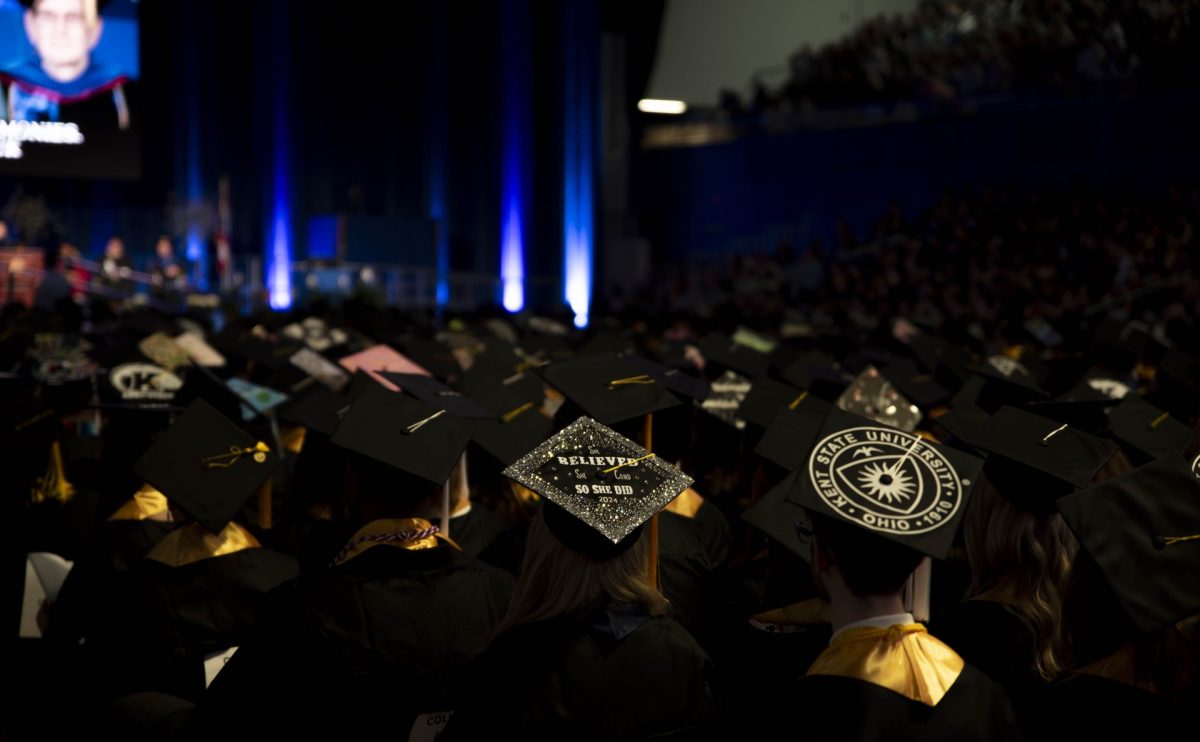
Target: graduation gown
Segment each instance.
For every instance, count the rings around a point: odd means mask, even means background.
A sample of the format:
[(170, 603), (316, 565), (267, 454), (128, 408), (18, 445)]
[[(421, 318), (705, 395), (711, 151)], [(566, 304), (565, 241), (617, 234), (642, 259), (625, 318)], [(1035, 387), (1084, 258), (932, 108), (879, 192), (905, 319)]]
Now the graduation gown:
[[(342, 557), (335, 567), (287, 583), (271, 593), (253, 633), (221, 671), (197, 707), (191, 725), (198, 730), (254, 729), (275, 736), (286, 730), (305, 731), (335, 727), (341, 736), (353, 732), (385, 732), (404, 739), (418, 715), (444, 712), (450, 709), (448, 670), (473, 659), (486, 643), (488, 633), (506, 612), (513, 585), (511, 576), (431, 537), (423, 548), (404, 548), (391, 544), (376, 544)], [(378, 520), (359, 533), (404, 530)]]
[(998, 685), (967, 664), (947, 646), (927, 634), (922, 626), (910, 624), (879, 628), (851, 628), (836, 635), (829, 648), (814, 662), (807, 675), (785, 688), (786, 704), (771, 703), (773, 727), (791, 730), (793, 739), (821, 741), (862, 740), (909, 740), (927, 742), (970, 740), (1021, 740), (1008, 699)]
[(266, 595), (272, 589), (297, 575), (299, 569), (293, 558), (260, 546), (249, 533), (232, 523), (217, 537), (195, 524), (178, 527), (135, 566), (117, 575), (96, 630), (83, 638), (91, 661), (95, 687), (105, 690), (96, 696), (116, 697), (138, 691), (158, 691), (189, 699), (198, 698), (205, 686), (203, 664), (205, 657), (243, 643)]
[(1026, 740), (1103, 739), (1132, 740), (1136, 739), (1163, 740), (1178, 738), (1182, 730), (1187, 730), (1194, 718), (1194, 705), (1175, 703), (1160, 695), (1114, 678), (1081, 673), (1068, 676), (1053, 685), (1046, 696), (1054, 711), (1032, 726)]
[(516, 627), (499, 636), (466, 675), (470, 685), (440, 741), (512, 738), (527, 740), (637, 740), (659, 735), (672, 739), (706, 738), (714, 708), (710, 685), (710, 664), (705, 653), (681, 625), (668, 617), (650, 617), (640, 607), (618, 606), (609, 611), (600, 610), (585, 616), (566, 616)]

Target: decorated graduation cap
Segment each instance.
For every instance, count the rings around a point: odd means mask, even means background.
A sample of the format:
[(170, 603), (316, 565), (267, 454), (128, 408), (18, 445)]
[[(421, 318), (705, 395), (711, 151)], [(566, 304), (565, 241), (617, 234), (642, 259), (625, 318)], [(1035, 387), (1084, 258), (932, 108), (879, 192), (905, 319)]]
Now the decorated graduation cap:
[(174, 401), (176, 396), (183, 387), (183, 380), (176, 374), (158, 365), (138, 360), (134, 360), (114, 364), (102, 378), (97, 380), (100, 400), (107, 403), (142, 405), (168, 404)]
[(842, 520), (937, 559), (944, 559), (950, 549), (958, 526), (966, 510), (968, 498), (983, 466), (980, 459), (917, 436), (834, 408), (827, 415), (789, 499), (808, 510)]
[(1110, 587), (1129, 622), (1122, 626), (1114, 626), (1108, 613), (1089, 613), (1088, 623), (1105, 622), (1100, 631), (1124, 630), (1125, 635), (1114, 637), (1116, 645), (1200, 613), (1200, 493), (1200, 483), (1179, 456), (1168, 456), (1092, 487), (1059, 499), (1058, 510)]
[(542, 496), (549, 504), (543, 512), (548, 527), (563, 543), (580, 552), (598, 559), (613, 558), (636, 543), (640, 527), (689, 486), (693, 480), (669, 463), (591, 418), (581, 417), (504, 470), (504, 474)]
[(711, 383), (709, 394), (701, 403), (701, 408), (715, 418), (739, 430), (745, 428), (745, 421), (737, 414), (754, 384), (750, 379), (731, 370), (727, 370)]
[(1191, 442), (1192, 434), (1188, 426), (1171, 417), (1169, 413), (1158, 409), (1141, 398), (1129, 396), (1114, 407), (1109, 416), (1114, 438), (1119, 441), (1136, 462), (1143, 463), (1152, 459), (1173, 455), (1182, 455)]
[(394, 391), (396, 386), (382, 377), (381, 372), (385, 371), (424, 375), (430, 375), (428, 371), (409, 358), (386, 345), (380, 344), (339, 359), (339, 365), (351, 372), (361, 370), (384, 386)]
[(349, 373), (340, 366), (331, 361), (311, 348), (306, 347), (298, 350), (289, 358), (289, 363), (312, 379), (336, 392), (342, 391), (349, 382)]
[(300, 342), (315, 352), (325, 352), (347, 343), (351, 338), (345, 330), (336, 327), (332, 327), (323, 319), (319, 317), (309, 317), (300, 321), (286, 325), (280, 329), (279, 336), (295, 342)]
[(889, 426), (909, 432), (915, 430), (923, 416), (918, 407), (897, 390), (895, 386), (872, 365), (868, 365), (837, 399), (836, 406), (841, 409)]
[(242, 420), (247, 421), (253, 420), (256, 416), (269, 413), (288, 399), (287, 395), (277, 390), (236, 377), (226, 380), (226, 386), (242, 400), (241, 410)]
[(278, 464), (278, 456), (263, 441), (258, 441), (203, 400), (197, 400), (191, 404), (171, 427), (167, 429), (133, 466), (135, 472), (210, 531), (217, 534), (237, 514), (247, 499), (266, 483)]
[(612, 425), (680, 405), (679, 400), (671, 394), (651, 375), (639, 372), (637, 368), (624, 359), (612, 354), (600, 354), (561, 361), (539, 368), (539, 373), (585, 414), (606, 425)]
[(1040, 513), (1052, 510), (1055, 499), (1087, 485), (1116, 452), (1118, 447), (1108, 441), (1063, 423), (1006, 405), (990, 417), (986, 423), (972, 433), (972, 443), (989, 454), (985, 470), (988, 480), (1003, 494), (1027, 510)]
[(336, 445), (438, 485), (445, 483), (471, 438), (467, 423), (444, 411), (376, 384), (367, 384), (344, 412), (331, 440)]

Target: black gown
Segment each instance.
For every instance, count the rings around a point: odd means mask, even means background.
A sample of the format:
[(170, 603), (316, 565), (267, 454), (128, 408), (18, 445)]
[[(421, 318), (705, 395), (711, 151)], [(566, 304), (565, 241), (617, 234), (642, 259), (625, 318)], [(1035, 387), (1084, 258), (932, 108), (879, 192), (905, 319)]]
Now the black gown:
[(173, 567), (148, 558), (117, 576), (95, 631), (82, 638), (97, 690), (95, 701), (145, 691), (168, 693), (186, 699), (197, 699), (204, 690), (204, 657), (244, 642), (268, 592), (299, 573), (294, 558), (260, 546)]
[(985, 742), (1021, 739), (1011, 708), (1002, 690), (978, 670), (966, 665), (957, 679), (936, 706), (928, 706), (891, 690), (857, 678), (828, 675), (806, 676), (790, 685), (785, 695), (786, 705), (772, 704), (775, 730), (787, 730), (788, 739), (818, 742), (885, 740), (892, 742)]
[(1163, 740), (1193, 737), (1187, 730), (1194, 721), (1195, 704), (1174, 703), (1162, 696), (1118, 680), (1087, 674), (1075, 674), (1055, 683), (1046, 695), (1055, 713), (1047, 715), (1027, 733), (1027, 740), (1103, 739), (1126, 740)]
[(370, 548), (331, 569), (301, 577), (272, 591), (251, 637), (244, 642), (207, 691), (190, 719), (193, 731), (203, 734), (235, 728), (278, 736), (289, 730), (299, 732), (335, 728), (341, 737), (354, 732), (384, 732), (403, 740), (419, 715), (450, 710), (450, 669), (474, 658), (486, 643), (488, 633), (506, 612), (514, 581), (508, 574), (448, 546), (412, 551), (387, 545)]
[(519, 626), (500, 635), (466, 674), (467, 691), (439, 741), (492, 739), (575, 740), (707, 739), (716, 710), (710, 685), (710, 665), (706, 654), (680, 624), (667, 617), (651, 617), (636, 608), (610, 612), (599, 611), (586, 617), (566, 617)]

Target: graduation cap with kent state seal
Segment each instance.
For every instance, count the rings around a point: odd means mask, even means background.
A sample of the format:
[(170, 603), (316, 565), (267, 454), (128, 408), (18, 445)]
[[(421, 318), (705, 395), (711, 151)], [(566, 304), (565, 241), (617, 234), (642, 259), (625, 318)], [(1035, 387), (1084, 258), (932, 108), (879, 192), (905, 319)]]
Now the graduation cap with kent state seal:
[(807, 462), (787, 498), (804, 509), (847, 522), (936, 559), (946, 558), (983, 464), (982, 460), (915, 435), (834, 408), (830, 410), (808, 453)]
[(564, 544), (579, 552), (597, 559), (612, 559), (636, 543), (641, 526), (688, 487), (694, 481), (674, 466), (609, 428), (587, 417), (580, 417), (505, 470), (504, 474), (542, 496), (547, 504), (543, 512), (548, 528)]
[(263, 442), (255, 439), (204, 401), (198, 400), (190, 405), (133, 466), (135, 472), (212, 533), (218, 533), (234, 518), (248, 498), (267, 482), (279, 462), (278, 455)]

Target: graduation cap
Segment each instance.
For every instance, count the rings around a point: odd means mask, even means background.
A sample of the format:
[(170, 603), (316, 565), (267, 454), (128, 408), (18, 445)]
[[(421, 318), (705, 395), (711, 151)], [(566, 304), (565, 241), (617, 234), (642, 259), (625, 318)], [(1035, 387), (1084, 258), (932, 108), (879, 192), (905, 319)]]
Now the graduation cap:
[(847, 522), (939, 560), (946, 557), (966, 508), (968, 498), (983, 466), (980, 459), (926, 439), (834, 408), (829, 412), (788, 499), (804, 508)]
[(794, 403), (799, 404), (809, 394), (783, 383), (769, 379), (754, 381), (737, 411), (737, 417), (764, 430), (771, 425), (779, 411)]
[(1107, 376), (1090, 374), (1063, 395), (1062, 399), (1069, 401), (1097, 400), (1104, 399), (1117, 401), (1134, 392), (1133, 388), (1123, 381)]
[(658, 411), (678, 406), (680, 401), (668, 392), (653, 376), (638, 372), (637, 368), (626, 360), (612, 354), (599, 354), (554, 363), (537, 369), (543, 378), (586, 414), (606, 425), (613, 425)]
[(810, 450), (833, 405), (812, 395), (806, 395), (789, 403), (777, 411), (774, 418), (756, 445), (755, 453), (788, 471), (794, 470), (806, 461)]
[(949, 443), (957, 441), (974, 451), (981, 450), (979, 445), (980, 433), (990, 419), (990, 414), (972, 403), (957, 405), (938, 416), (930, 418), (930, 427), (941, 441)]
[(745, 428), (745, 421), (738, 416), (738, 411), (749, 393), (753, 383), (750, 379), (731, 370), (727, 370), (719, 377), (712, 382), (708, 396), (701, 403), (701, 409), (723, 422), (739, 430)]
[(279, 335), (290, 340), (302, 343), (312, 350), (321, 353), (346, 343), (350, 340), (349, 334), (344, 330), (330, 326), (326, 321), (318, 317), (308, 317), (299, 322), (291, 323), (280, 328)]
[(1184, 424), (1139, 397), (1129, 396), (1120, 402), (1109, 415), (1113, 435), (1132, 455), (1135, 461), (1140, 463), (1169, 455), (1182, 455), (1189, 446), (1192, 436), (1191, 430)]
[(445, 483), (471, 438), (467, 423), (442, 410), (375, 384), (367, 384), (344, 413), (331, 441), (336, 445), (438, 485)]
[(692, 484), (692, 479), (667, 462), (591, 418), (581, 417), (504, 470), (504, 474), (542, 496), (549, 504), (543, 512), (548, 527), (565, 545), (596, 558), (612, 558), (634, 544), (641, 525)]
[(801, 472), (797, 471), (791, 473), (781, 482), (766, 493), (753, 505), (741, 514), (741, 519), (780, 544), (807, 562), (811, 559), (811, 540), (803, 538), (796, 525), (804, 521), (806, 516), (804, 509), (787, 498), (788, 493), (799, 486), (799, 478), (805, 475)]
[(918, 407), (897, 390), (874, 366), (868, 365), (837, 399), (836, 405), (841, 409), (878, 422), (909, 432), (915, 430), (923, 417)]
[(196, 333), (187, 332), (174, 338), (174, 342), (190, 359), (195, 364), (212, 368), (218, 368), (226, 365), (226, 358), (200, 335)]
[(242, 400), (241, 412), (243, 421), (253, 420), (256, 416), (266, 414), (277, 407), (288, 399), (287, 395), (274, 389), (249, 382), (237, 377), (229, 379), (225, 382), (228, 388)]
[(807, 390), (814, 395), (831, 402), (837, 399), (853, 379), (832, 356), (818, 352), (808, 352), (781, 370), (781, 377), (790, 384), (800, 389)]
[(733, 338), (721, 334), (713, 333), (706, 336), (699, 346), (706, 363), (706, 369), (710, 366), (732, 370), (752, 379), (762, 378), (768, 374), (770, 366), (770, 355), (738, 342)]
[(972, 444), (989, 454), (985, 470), (988, 480), (1003, 494), (1031, 512), (1045, 512), (1052, 508), (1055, 499), (1087, 485), (1118, 449), (1108, 441), (1075, 428), (1021, 409), (1005, 406), (992, 415), (980, 429), (972, 432)]
[(708, 396), (710, 389), (710, 383), (705, 379), (680, 369), (664, 365), (636, 354), (629, 354), (621, 356), (639, 372), (653, 377), (673, 394), (701, 402)]
[(187, 352), (175, 342), (171, 336), (164, 332), (156, 332), (140, 340), (138, 344), (139, 351), (153, 362), (169, 371), (173, 371), (180, 366), (186, 366), (191, 364), (191, 359)]
[(197, 400), (190, 405), (133, 466), (135, 472), (212, 533), (219, 533), (238, 512), (247, 499), (267, 481), (278, 464), (278, 456), (263, 441), (258, 441), (203, 400)]
[(490, 418), (473, 421), (472, 442), (505, 466), (510, 465), (549, 437), (553, 428), (553, 422), (539, 411), (540, 400), (536, 403), (524, 398), (508, 387), (495, 383), (489, 388), (481, 388), (477, 397), (478, 402), (493, 413)]
[(911, 338), (908, 343), (909, 349), (925, 369), (931, 374), (938, 383), (950, 390), (957, 389), (971, 377), (967, 369), (970, 362), (970, 355), (967, 349), (927, 333), (921, 333)]
[(1031, 412), (1042, 417), (1062, 423), (1066, 423), (1075, 428), (1099, 436), (1107, 436), (1110, 431), (1109, 409), (1115, 404), (1114, 400), (1103, 398), (1082, 400), (1056, 400), (1032, 402), (1019, 406), (1024, 410)]
[[(1200, 612), (1200, 526), (1200, 484), (1182, 459), (1172, 455), (1058, 500), (1058, 510), (1104, 578), (1126, 614), (1135, 636), (1119, 637), (1118, 643), (1166, 626)], [(1088, 616), (1088, 621), (1108, 621), (1108, 617), (1101, 614)]]
[(880, 370), (881, 375), (889, 381), (902, 394), (919, 407), (926, 410), (947, 403), (951, 396), (951, 392), (938, 382), (931, 373), (920, 369), (915, 362), (907, 359), (900, 359), (889, 364)]
[(341, 414), (350, 406), (350, 399), (324, 386), (318, 385), (302, 395), (289, 400), (280, 407), (278, 414), (280, 419), (326, 436), (332, 436), (340, 420)]
[(202, 399), (215, 408), (220, 414), (231, 419), (242, 419), (242, 399), (226, 385), (225, 381), (206, 367), (192, 365), (183, 371), (183, 386), (176, 394), (174, 403), (181, 406), (186, 406), (198, 399)]
[(381, 376), (379, 372), (386, 371), (425, 375), (430, 375), (428, 371), (409, 358), (386, 345), (380, 344), (339, 359), (339, 364), (350, 372), (361, 370), (385, 387), (394, 391), (396, 386)]
[(408, 374), (392, 372), (383, 372), (382, 376), (397, 386), (400, 391), (421, 401), (436, 409), (441, 409), (457, 417), (469, 419), (486, 419), (495, 417), (491, 412), (464, 395), (432, 377), (415, 374)]
[(349, 382), (350, 376), (343, 368), (334, 363), (311, 348), (306, 347), (298, 350), (288, 359), (291, 364), (319, 383), (336, 392), (341, 391)]
[(970, 369), (984, 378), (985, 382), (977, 397), (977, 403), (985, 409), (993, 410), (1005, 405), (1019, 404), (1048, 399), (1050, 395), (1039, 385), (1038, 376), (1031, 360), (1019, 360), (1003, 354), (995, 354), (988, 357), (981, 363)]
[(184, 385), (180, 377), (164, 368), (151, 363), (134, 361), (118, 364), (112, 367), (98, 385), (101, 399), (109, 402), (137, 404), (170, 404)]

